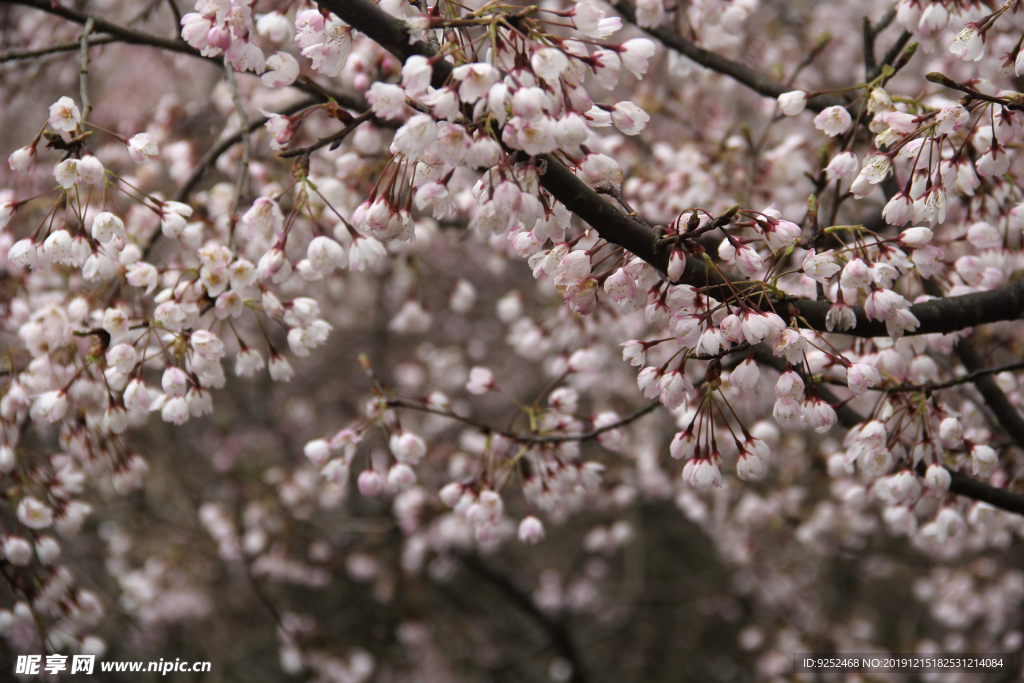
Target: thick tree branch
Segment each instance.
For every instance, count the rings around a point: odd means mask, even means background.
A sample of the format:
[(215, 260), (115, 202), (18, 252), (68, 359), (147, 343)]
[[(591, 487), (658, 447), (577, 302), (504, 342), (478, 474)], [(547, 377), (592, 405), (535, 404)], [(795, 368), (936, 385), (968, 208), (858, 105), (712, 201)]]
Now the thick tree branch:
[[(979, 325), (1001, 321), (1019, 319), (1024, 313), (1024, 280), (1000, 288), (954, 297), (943, 298), (913, 305), (910, 310), (920, 322), (920, 326), (913, 334), (948, 333)], [(825, 330), (825, 318), (831, 305), (826, 301), (799, 300), (794, 303), (809, 327), (818, 330)], [(860, 337), (888, 336), (884, 322), (868, 320), (862, 306), (853, 306), (857, 319), (857, 326), (844, 334)]]
[[(704, 67), (730, 77), (765, 97), (775, 98), (793, 88), (774, 80), (752, 68), (721, 56), (698, 46), (670, 29), (660, 27), (651, 29), (642, 29), (647, 33), (675, 51)], [(836, 105), (842, 106), (848, 104), (847, 100), (829, 95), (819, 95), (808, 99), (807, 108), (817, 111)], [(626, 0), (619, 0), (611, 4), (630, 23), (636, 24), (636, 11), (634, 5)]]
[[(662, 272), (666, 272), (670, 253), (669, 244), (654, 231), (644, 227), (616, 208), (550, 154), (542, 157), (546, 168), (540, 184), (570, 210), (594, 228), (603, 239), (623, 247)], [(1024, 314), (1024, 280), (995, 290), (937, 300), (915, 305), (910, 309), (921, 323), (915, 334), (947, 333), (982, 324), (1019, 318)], [(430, 47), (420, 40), (410, 44), (404, 24), (366, 0), (321, 0), (320, 5), (365, 34), (403, 61), (414, 55), (431, 55)], [(823, 332), (830, 302), (801, 299), (775, 303), (771, 306), (781, 315), (788, 317), (792, 308), (808, 327)], [(680, 282), (699, 287), (724, 284), (724, 279), (700, 261), (689, 257)], [(846, 334), (861, 337), (889, 336), (883, 321), (869, 321), (862, 306), (853, 306), (858, 325)], [(440, 60), (434, 63), (433, 82), (440, 85), (449, 79), (452, 67), (448, 61)], [(770, 86), (772, 92), (786, 87), (776, 83)]]
[(1024, 449), (1024, 420), (1005, 394), (999, 387), (991, 373), (985, 373), (986, 368), (984, 362), (968, 339), (960, 339), (955, 348), (955, 353), (966, 369), (978, 377), (973, 381), (976, 387), (1002, 427), (1018, 446)]

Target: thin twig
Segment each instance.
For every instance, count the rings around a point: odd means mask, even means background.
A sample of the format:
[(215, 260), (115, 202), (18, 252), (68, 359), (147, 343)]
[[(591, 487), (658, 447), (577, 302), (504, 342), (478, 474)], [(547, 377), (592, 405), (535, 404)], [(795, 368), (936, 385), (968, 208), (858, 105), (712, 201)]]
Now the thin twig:
[(1017, 370), (1024, 369), (1024, 360), (1004, 365), (990, 368), (981, 368), (960, 377), (939, 383), (928, 383), (916, 385), (903, 385), (891, 387), (874, 387), (875, 389), (885, 391), (889, 393), (902, 393), (919, 391), (930, 392), (966, 383), (976, 383), (980, 378), (995, 374)]
[(963, 92), (969, 96), (967, 100), (981, 100), (986, 101), (1019, 111), (1024, 111), (1024, 103), (1004, 97), (1000, 97), (988, 95), (977, 90), (966, 84), (958, 82), (939, 72), (931, 72), (926, 75), (926, 79), (929, 81), (945, 87)]
[[(373, 110), (367, 110), (353, 119), (346, 127), (335, 133), (320, 139), (313, 143), (305, 147), (290, 149), (280, 153), (281, 158), (288, 158), (308, 155), (314, 151), (332, 143), (339, 143), (352, 132), (362, 123), (374, 117)], [(332, 145), (331, 149), (336, 148)]]
[(385, 400), (386, 405), (390, 406), (410, 409), (437, 415), (468, 424), (475, 427), (485, 433), (497, 434), (516, 442), (526, 444), (536, 444), (570, 442), (580, 442), (594, 439), (607, 432), (625, 426), (651, 412), (662, 404), (658, 401), (654, 401), (615, 422), (586, 432), (574, 434), (534, 434), (513, 432), (492, 427), (450, 411), (433, 408), (425, 404), (398, 397), (392, 397)]
[(167, 0), (171, 10), (172, 15), (174, 19), (176, 30), (180, 29), (182, 17), (181, 10), (179, 9), (175, 0)]
[[(234, 194), (234, 204), (231, 212), (232, 222), (237, 214), (244, 188), (251, 154), (251, 140), (249, 135), (243, 135), (241, 139), (243, 146), (242, 156), (239, 161)], [(226, 78), (230, 88), (236, 112), (239, 118), (240, 130), (249, 131), (249, 123), (234, 75), (234, 69), (225, 55), (224, 62), (224, 67)]]
[(881, 62), (868, 75), (868, 80), (872, 81), (882, 74), (883, 68), (887, 65), (893, 65), (896, 60), (901, 54), (913, 35), (909, 31), (904, 31), (897, 39), (886, 53)]
[[(9, 50), (0, 55), (0, 63), (28, 59), (66, 52), (78, 52), (81, 48), (81, 40), (76, 40), (42, 48), (18, 51), (14, 50)], [(118, 41), (118, 39), (112, 36), (97, 36), (93, 35), (88, 37), (88, 43), (89, 47), (107, 44)]]
[(81, 118), (87, 119), (92, 109), (88, 91), (88, 68), (89, 60), (88, 55), (89, 41), (89, 37), (95, 27), (95, 23), (94, 19), (90, 17), (85, 24), (83, 31), (80, 38), (80, 97), (82, 105)]
[[(876, 62), (875, 47), (877, 36), (887, 28), (895, 18), (898, 4), (894, 3), (874, 26), (866, 15), (863, 20), (865, 73), (868, 82), (878, 76), (875, 71), (880, 69)], [(889, 62), (883, 61), (883, 65)]]

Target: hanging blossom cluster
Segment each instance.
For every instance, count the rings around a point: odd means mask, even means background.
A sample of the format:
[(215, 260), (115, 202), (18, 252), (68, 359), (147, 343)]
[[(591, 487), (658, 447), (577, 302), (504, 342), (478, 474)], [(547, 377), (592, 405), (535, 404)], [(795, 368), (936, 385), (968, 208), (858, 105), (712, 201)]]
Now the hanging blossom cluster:
[[(8, 157), (18, 188), (0, 190), (0, 255), (10, 287), (3, 302), (6, 373), (0, 393), (0, 469), (5, 500), (18, 520), (0, 539), (17, 601), (0, 612), (0, 632), (20, 651), (32, 650), (42, 620), (56, 650), (102, 654), (106, 644), (91, 633), (105, 609), (61, 561), (61, 539), (76, 535), (93, 512), (89, 489), (124, 495), (143, 487), (150, 464), (131, 445), (131, 435), (159, 420), (176, 427), (211, 414), (229, 375), (289, 382), (294, 362), (340, 344), (338, 302), (386, 271), (397, 311), (386, 326), (395, 335), (425, 334), (440, 315), (421, 291), (423, 265), (451, 227), (498, 259), (516, 255), (554, 305), (529, 313), (519, 291), (500, 297), (496, 310), (512, 350), (541, 369), (550, 385), (530, 404), (478, 353), (421, 347), (417, 352), (435, 387), (416, 379), (419, 365), (395, 374), (419, 396), (405, 399), (361, 357), (373, 393), (344, 428), (303, 438), (301, 463), (266, 471), (263, 482), (276, 496), (240, 510), (206, 500), (196, 514), (222, 561), (243, 567), (252, 579), (321, 590), (332, 581), (330, 544), (288, 549), (289, 522), (342, 505), (352, 489), (366, 506), (386, 501), (402, 535), (401, 570), (445, 577), (453, 552), (495, 551), (511, 537), (533, 546), (581, 511), (624, 511), (638, 498), (669, 499), (715, 540), (722, 555), (741, 568), (756, 560), (764, 520), (794, 520), (795, 543), (826, 554), (834, 537), (862, 548), (876, 521), (926, 554), (947, 559), (1007, 546), (1024, 532), (1018, 517), (950, 493), (956, 476), (1001, 489), (1011, 485), (1017, 455), (947, 361), (971, 329), (921, 334), (920, 307), (940, 299), (1000, 292), (1017, 281), (1024, 216), (1013, 153), (1022, 129), (1022, 96), (995, 84), (1024, 60), (1012, 22), (1019, 3), (900, 0), (894, 20), (916, 39), (937, 44), (947, 72), (987, 59), (993, 80), (929, 73), (930, 90), (903, 80), (916, 44), (864, 81), (836, 91), (789, 90), (766, 125), (802, 130), (754, 163), (747, 193), (730, 185), (750, 163), (732, 140), (652, 147), (650, 165), (637, 161), (638, 140), (651, 136), (672, 94), (621, 96), (657, 64), (659, 49), (596, 1), (534, 6), (380, 3), (404, 23), (416, 52), (400, 60), (374, 42), (372, 27), (350, 25), (327, 4), (300, 3), (255, 15), (256, 3), (200, 0), (181, 20), (181, 38), (199, 53), (258, 76), (269, 147), (294, 163), (288, 174), (238, 152), (216, 167), (235, 178), (195, 197), (165, 194), (157, 167), (183, 185), (193, 150), (170, 139), (168, 124), (126, 136), (101, 127), (69, 95), (38, 111), (40, 134)], [(125, 530), (111, 525), (102, 531), (125, 610), (150, 624), (208, 615), (211, 597), (158, 562), (136, 565)], [(649, 29), (686, 23), (712, 44), (735, 48), (756, 2), (664, 3), (636, 2), (636, 24)], [(315, 647), (316, 628), (297, 613), (285, 612), (277, 627), (282, 667), (291, 674), (314, 671), (325, 680), (367, 680), (376, 663), (363, 649), (342, 658)], [(658, 407), (652, 404), (631, 416), (611, 407), (636, 393), (607, 388), (630, 371), (610, 359), (620, 352), (644, 397), (668, 409), (676, 435), (633, 449), (630, 424)], [(761, 496), (748, 482), (806, 476), (781, 434), (820, 454), (832, 487), (828, 499), (802, 501), (792, 490)], [(808, 208), (774, 198), (755, 176), (811, 144), (827, 153), (808, 168)], [(958, 601), (975, 605), (971, 569), (922, 579), (914, 593), (953, 629)], [(588, 189), (650, 239), (651, 253), (631, 253), (598, 220), (585, 225), (568, 206)], [(627, 521), (594, 525), (583, 542), (587, 553), (610, 557), (630, 546), (636, 533)], [(567, 597), (549, 574), (534, 596), (541, 605), (594, 607), (585, 582)], [(469, 401), (513, 402), (517, 415), (505, 430), (472, 418)], [(384, 581), (376, 556), (352, 552), (344, 570), (353, 582)], [(461, 277), (446, 293), (447, 313), (467, 315), (481, 294)], [(989, 372), (1010, 407), (1024, 402), (1016, 375)], [(278, 113), (292, 84), (327, 100)], [(366, 108), (339, 105), (338, 82), (363, 93)], [(242, 103), (226, 107), (239, 131), (256, 118)], [(786, 631), (770, 647), (797, 652), (800, 635)], [(574, 192), (556, 192), (551, 177), (564, 165)], [(1008, 575), (1002, 598), (1019, 603), (1019, 577)], [(996, 341), (1014, 340), (1016, 322), (993, 330)], [(247, 87), (240, 72), (227, 78), (238, 101)], [(453, 420), (470, 424), (450, 444), (445, 435)], [(767, 637), (745, 630), (752, 651)], [(783, 602), (763, 588), (764, 604)]]

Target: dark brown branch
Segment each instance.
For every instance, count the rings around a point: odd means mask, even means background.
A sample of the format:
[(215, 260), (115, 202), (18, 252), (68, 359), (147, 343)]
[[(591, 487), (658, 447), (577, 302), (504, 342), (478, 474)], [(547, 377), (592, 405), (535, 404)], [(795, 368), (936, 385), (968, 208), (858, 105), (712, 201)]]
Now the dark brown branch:
[(213, 58), (205, 58), (198, 51), (179, 38), (174, 39), (158, 36), (119, 25), (98, 16), (89, 15), (63, 6), (54, 1), (48, 0), (0, 0), (4, 3), (22, 5), (55, 15), (72, 22), (84, 25), (90, 18), (94, 20), (96, 32), (106, 33), (122, 42), (131, 44), (146, 45), (210, 60), (216, 64), (220, 61)]
[(168, 0), (168, 4), (170, 7), (174, 22), (175, 27), (180, 27), (181, 25), (182, 14), (175, 1), (176, 0)]
[(572, 666), (572, 676), (569, 680), (573, 683), (587, 683), (588, 679), (583, 669), (581, 658), (573, 642), (570, 632), (564, 624), (551, 618), (537, 607), (531, 598), (512, 583), (507, 577), (494, 571), (474, 555), (459, 552), (455, 554), (465, 567), (490, 584), (500, 592), (515, 606), (535, 621), (545, 631), (553, 646)]
[[(81, 42), (77, 40), (72, 42), (64, 43), (43, 48), (19, 51), (15, 50), (9, 50), (0, 55), (0, 63), (33, 58), (66, 52), (72, 52), (79, 51), (81, 46)], [(114, 42), (118, 42), (118, 39), (112, 36), (90, 36), (87, 43), (90, 47), (107, 44)]]
[(572, 441), (584, 441), (596, 438), (602, 434), (627, 425), (651, 412), (662, 405), (658, 400), (652, 402), (623, 418), (617, 421), (585, 433), (562, 435), (522, 435), (516, 440), (524, 440), (530, 443), (550, 443)]
[(999, 387), (991, 373), (986, 371), (984, 362), (968, 339), (960, 339), (955, 348), (955, 353), (967, 370), (978, 376), (974, 383), (980, 393), (1002, 427), (1018, 446), (1024, 449), (1024, 420), (1005, 394)]
[(865, 74), (869, 76), (876, 68), (876, 59), (874, 47), (876, 34), (869, 18), (866, 14), (863, 18), (863, 47), (865, 67)]
[[(291, 149), (281, 152), (279, 156), (283, 158), (288, 158), (307, 155), (329, 144), (335, 143), (339, 143), (365, 121), (369, 120), (375, 116), (371, 109), (357, 116), (347, 125), (342, 129), (328, 136), (319, 139), (315, 142), (305, 147)], [(332, 145), (331, 149), (334, 149), (336, 145)]]
[(968, 100), (981, 100), (986, 101), (1019, 111), (1024, 111), (1024, 103), (1015, 99), (1012, 100), (1005, 97), (998, 97), (985, 94), (965, 84), (956, 81), (938, 72), (931, 72), (926, 75), (926, 80), (951, 89), (961, 91), (968, 95)]
[[(864, 56), (866, 80), (871, 82), (881, 71), (881, 66), (876, 62), (875, 43), (878, 35), (888, 27), (896, 16), (897, 7), (894, 3), (885, 14), (879, 20), (874, 26), (866, 15), (863, 19)], [(898, 49), (892, 47), (887, 54), (887, 58), (895, 59), (902, 47)], [(882, 64), (892, 63), (883, 59)]]
[[(754, 69), (738, 62), (733, 61), (700, 47), (670, 29), (660, 28), (642, 29), (667, 46), (706, 68), (730, 77), (765, 97), (775, 98), (793, 88), (774, 80)], [(819, 95), (808, 99), (807, 108), (817, 111), (836, 105), (844, 106), (849, 103), (844, 99), (825, 95)], [(616, 10), (631, 23), (636, 24), (636, 9), (628, 0), (618, 0), (612, 3)]]
[[(1000, 288), (954, 297), (943, 298), (913, 305), (910, 310), (920, 322), (920, 326), (913, 334), (948, 333), (983, 324), (1020, 318), (1024, 313), (1024, 280)], [(825, 330), (825, 318), (831, 305), (828, 301), (801, 300), (794, 302), (801, 315), (812, 329)], [(868, 320), (862, 306), (852, 306), (857, 318), (857, 326), (844, 334), (860, 337), (888, 336), (884, 322)]]
[(868, 73), (868, 80), (871, 81), (881, 75), (884, 66), (888, 65), (892, 66), (900, 56), (913, 35), (909, 31), (904, 31), (897, 39), (887, 52), (880, 63)]
[(956, 471), (950, 471), (951, 479), (950, 492), (959, 495), (986, 503), (1000, 509), (1015, 513), (1024, 515), (1024, 495), (1004, 489), (997, 488)]
[[(1024, 279), (999, 288), (955, 297), (940, 298), (912, 305), (910, 309), (920, 323), (919, 328), (911, 334), (948, 333), (983, 324), (1016, 319), (1024, 316)], [(829, 301), (817, 301), (806, 299), (792, 299), (773, 303), (774, 310), (785, 318), (790, 315), (789, 306), (794, 308), (802, 323), (814, 330), (825, 331), (827, 314), (832, 305)], [(724, 286), (724, 277), (708, 269), (704, 263), (689, 257), (680, 282), (697, 286)], [(863, 306), (850, 306), (857, 319), (856, 326), (843, 334), (859, 337), (889, 337), (884, 320), (869, 320)], [(664, 272), (667, 267), (668, 251), (655, 242), (654, 247), (648, 247), (644, 240), (630, 235), (639, 251), (612, 238), (604, 237), (623, 246)], [(758, 286), (747, 284), (738, 287), (746, 289)]]

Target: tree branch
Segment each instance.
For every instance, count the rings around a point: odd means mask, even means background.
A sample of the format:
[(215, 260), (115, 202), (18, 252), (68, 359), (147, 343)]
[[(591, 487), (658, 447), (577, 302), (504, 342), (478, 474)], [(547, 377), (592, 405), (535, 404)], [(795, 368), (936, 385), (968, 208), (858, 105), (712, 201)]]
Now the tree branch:
[(106, 33), (122, 42), (131, 44), (146, 45), (201, 58), (216, 63), (220, 63), (218, 59), (203, 57), (198, 51), (179, 38), (171, 39), (158, 36), (119, 25), (100, 17), (87, 14), (65, 7), (52, 0), (0, 0), (3, 3), (28, 6), (44, 12), (58, 16), (66, 20), (83, 25), (92, 18), (96, 31)]
[(453, 412), (430, 407), (421, 403), (398, 397), (392, 397), (385, 400), (386, 405), (420, 411), (444, 417), (471, 425), (484, 432), (499, 435), (519, 443), (528, 444), (536, 444), (570, 442), (581, 442), (596, 438), (605, 433), (625, 426), (648, 414), (661, 405), (660, 401), (654, 401), (626, 416), (612, 423), (594, 429), (590, 431), (576, 434), (525, 434), (494, 428)]
[(964, 83), (958, 82), (939, 72), (931, 72), (926, 75), (927, 80), (936, 84), (941, 85), (950, 89), (961, 91), (968, 95), (968, 102), (971, 100), (979, 100), (986, 101), (1019, 111), (1024, 111), (1024, 102), (1018, 101), (1019, 94), (1014, 96), (1015, 99), (994, 96), (983, 93)]
[[(125, 27), (98, 16), (87, 14), (62, 6), (54, 0), (0, 0), (0, 4), (24, 5), (60, 17), (68, 21), (84, 25), (91, 19), (94, 23), (94, 31), (110, 34), (108, 42), (117, 41), (130, 44), (150, 46), (198, 58), (220, 67), (222, 63), (222, 56), (206, 57), (179, 37), (172, 39)], [(291, 86), (326, 101), (327, 97), (333, 99), (341, 106), (353, 109), (365, 109), (366, 104), (363, 98), (340, 93), (333, 93), (301, 77)], [(98, 40), (93, 44), (99, 44)]]
[[(1009, 285), (991, 290), (954, 297), (941, 298), (913, 305), (910, 310), (920, 322), (920, 326), (913, 334), (948, 333), (983, 324), (1020, 318), (1024, 313), (1024, 281), (1018, 281)], [(825, 318), (831, 305), (829, 301), (813, 301), (801, 299), (794, 302), (801, 316), (812, 329), (825, 330)], [(888, 336), (884, 322), (868, 320), (862, 306), (852, 306), (858, 322), (856, 327), (844, 333), (851, 336), (864, 337)]]
[(1024, 369), (1024, 360), (1005, 365), (977, 370), (960, 377), (940, 383), (929, 383), (917, 385), (900, 385), (892, 387), (870, 387), (874, 390), (892, 393), (903, 393), (919, 391), (931, 392), (967, 383), (976, 383), (981, 377), (1017, 370)]
[(368, 110), (354, 118), (342, 129), (332, 134), (319, 139), (315, 142), (307, 146), (298, 148), (289, 149), (281, 152), (279, 156), (283, 158), (288, 158), (308, 155), (314, 151), (332, 143), (331, 149), (333, 149), (360, 125), (364, 122), (373, 118), (374, 114), (372, 110)]
[(89, 41), (89, 37), (94, 29), (94, 21), (91, 17), (85, 24), (80, 39), (80, 97), (82, 106), (81, 115), (81, 119), (87, 119), (92, 110), (91, 102), (89, 97), (88, 88), (88, 71), (89, 59), (88, 55)]
[[(869, 17), (865, 15), (863, 21), (864, 56), (866, 81), (873, 81), (881, 72), (881, 66), (876, 62), (875, 47), (877, 36), (887, 28), (895, 18), (898, 6), (894, 3), (879, 20), (877, 24), (872, 24)], [(904, 43), (898, 47), (894, 46), (888, 51), (882, 64), (890, 63), (896, 57), (911, 35), (905, 31), (907, 38), (901, 37), (897, 42), (898, 46), (901, 39)]]
[(973, 382), (1002, 427), (1018, 446), (1024, 449), (1024, 420), (1005, 394), (999, 387), (991, 373), (987, 372), (984, 362), (968, 339), (960, 339), (955, 348), (955, 353), (966, 369), (978, 377)]
[[(738, 62), (733, 61), (700, 47), (671, 30), (659, 27), (651, 29), (641, 29), (665, 45), (704, 67), (730, 77), (765, 97), (775, 98), (793, 88), (774, 80), (752, 68)], [(818, 111), (834, 105), (844, 106), (848, 104), (847, 100), (833, 96), (820, 95), (809, 98), (807, 108)], [(626, 0), (617, 0), (611, 4), (627, 21), (636, 25), (636, 11), (634, 5)]]
[[(15, 50), (9, 50), (0, 55), (0, 63), (34, 58), (64, 52), (72, 52), (81, 50), (81, 44), (80, 40), (64, 43), (37, 49), (19, 51)], [(89, 47), (107, 44), (114, 42), (118, 42), (118, 39), (112, 36), (89, 36), (88, 43)]]
[(572, 676), (569, 680), (573, 683), (587, 683), (588, 679), (583, 671), (581, 658), (565, 625), (553, 619), (540, 610), (529, 596), (525, 594), (506, 577), (494, 571), (474, 555), (458, 552), (455, 554), (465, 567), (500, 591), (514, 605), (537, 622), (547, 634), (552, 644), (562, 657), (569, 661), (572, 668)]
[(872, 81), (882, 74), (882, 70), (885, 65), (893, 65), (911, 39), (913, 34), (905, 30), (897, 39), (884, 56), (880, 64), (879, 64), (868, 73), (868, 81)]

